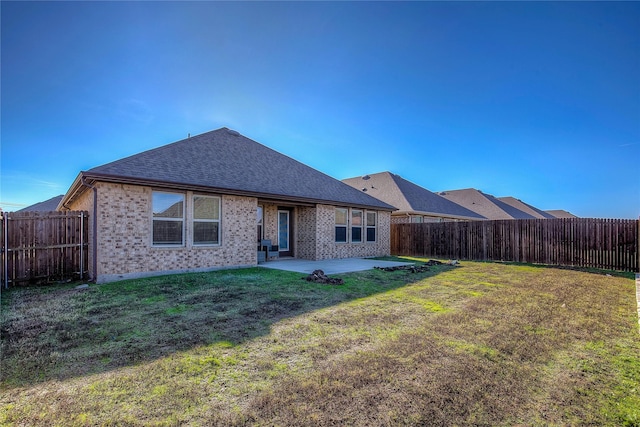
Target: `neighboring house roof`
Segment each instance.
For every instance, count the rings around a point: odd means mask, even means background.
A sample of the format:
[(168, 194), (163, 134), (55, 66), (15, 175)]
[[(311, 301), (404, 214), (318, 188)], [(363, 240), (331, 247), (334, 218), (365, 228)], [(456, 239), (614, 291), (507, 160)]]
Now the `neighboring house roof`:
[(545, 212), (551, 215), (555, 218), (578, 218), (578, 217), (565, 210), (546, 210)]
[(27, 212), (38, 211), (43, 212), (54, 211), (57, 209), (58, 205), (64, 196), (65, 195), (59, 195), (52, 198), (42, 202), (37, 203), (19, 210), (18, 212)]
[(305, 203), (318, 203), (337, 204), (391, 211), (395, 210), (392, 206), (359, 191), (333, 178), (227, 128), (221, 128), (150, 150), (81, 172), (61, 203), (66, 204), (83, 190), (82, 181), (101, 181), (162, 186), (175, 189), (217, 192)]
[(479, 190), (470, 188), (471, 189), (454, 190), (450, 190), (438, 193), (438, 194), (475, 212), (491, 220), (506, 219), (534, 219), (535, 217), (499, 200), (491, 195), (483, 193)]
[(486, 219), (485, 217), (458, 204), (442, 197), (395, 174), (388, 172), (382, 172), (374, 174), (345, 179), (342, 181), (353, 187), (398, 208), (394, 214), (416, 214), (450, 218), (474, 220)]
[(507, 204), (533, 216), (539, 219), (550, 219), (554, 218), (554, 216), (522, 201), (513, 197), (500, 197), (497, 199)]

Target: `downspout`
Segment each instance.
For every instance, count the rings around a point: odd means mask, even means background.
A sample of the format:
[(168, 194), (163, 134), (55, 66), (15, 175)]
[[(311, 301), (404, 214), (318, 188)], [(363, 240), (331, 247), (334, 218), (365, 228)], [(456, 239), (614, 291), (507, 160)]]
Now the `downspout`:
[(94, 276), (92, 280), (97, 281), (97, 234), (98, 230), (97, 225), (97, 212), (98, 208), (97, 199), (97, 188), (92, 185), (87, 183), (84, 176), (82, 176), (81, 181), (81, 185), (85, 186), (93, 191), (93, 213), (92, 224), (93, 228), (92, 239), (93, 254), (92, 259), (92, 267)]

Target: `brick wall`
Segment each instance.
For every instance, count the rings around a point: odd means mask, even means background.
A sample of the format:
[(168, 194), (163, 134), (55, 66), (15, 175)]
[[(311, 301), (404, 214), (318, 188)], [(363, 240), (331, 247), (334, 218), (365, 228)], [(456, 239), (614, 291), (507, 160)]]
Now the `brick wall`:
[[(98, 194), (97, 215), (97, 243), (95, 249), (91, 243), (89, 256), (93, 260), (93, 252), (97, 250), (97, 271), (93, 272), (93, 261), (89, 262), (90, 274), (98, 283), (163, 273), (209, 270), (219, 268), (257, 265), (256, 232), (257, 198), (223, 195), (221, 199), (221, 245), (214, 247), (192, 246), (192, 192), (184, 192), (186, 205), (185, 214), (185, 244), (180, 247), (153, 247), (151, 241), (151, 207), (152, 187), (98, 182), (95, 186)], [(384, 256), (390, 254), (390, 226), (391, 216), (389, 212), (378, 212), (377, 242), (373, 243), (335, 243), (335, 206), (317, 204), (315, 207), (297, 206), (292, 213), (294, 252), (296, 258), (316, 260), (355, 257)], [(278, 204), (261, 204), (264, 209), (264, 236), (277, 244), (277, 218)], [(88, 210), (90, 215), (89, 232), (92, 243), (95, 231), (93, 225), (93, 191), (87, 190), (67, 208), (78, 210)]]
[(317, 210), (313, 207), (298, 207), (296, 210), (296, 228), (295, 232), (296, 240), (296, 257), (303, 259), (314, 260), (316, 259), (317, 236)]
[(89, 189), (90, 190), (84, 192), (71, 204), (64, 206), (70, 210), (83, 210), (88, 212), (88, 232), (87, 241), (89, 242), (88, 249), (88, 264), (87, 268), (90, 279), (95, 279), (96, 275), (93, 262), (95, 249), (94, 238), (95, 229), (94, 231), (93, 191)]
[(278, 209), (277, 205), (273, 204), (262, 204), (263, 208), (263, 219), (264, 223), (263, 238), (271, 240), (273, 245), (278, 245), (278, 237), (277, 232), (278, 228), (277, 219), (277, 213)]
[(221, 196), (221, 246), (192, 246), (192, 192), (185, 192), (186, 211), (185, 226), (185, 245), (180, 247), (154, 247), (151, 243), (151, 199), (152, 191), (151, 187), (104, 183), (96, 184), (98, 190), (97, 281), (102, 282), (167, 272), (197, 271), (227, 267), (257, 265), (255, 241), (257, 200), (251, 197), (231, 196)]
[(319, 260), (323, 259), (340, 258), (381, 256), (386, 256), (390, 254), (390, 222), (391, 216), (389, 212), (378, 212), (377, 238), (375, 243), (366, 242), (358, 243), (335, 243), (335, 206), (323, 205), (317, 205), (317, 211), (316, 228), (318, 231), (316, 245), (316, 255), (315, 259)]

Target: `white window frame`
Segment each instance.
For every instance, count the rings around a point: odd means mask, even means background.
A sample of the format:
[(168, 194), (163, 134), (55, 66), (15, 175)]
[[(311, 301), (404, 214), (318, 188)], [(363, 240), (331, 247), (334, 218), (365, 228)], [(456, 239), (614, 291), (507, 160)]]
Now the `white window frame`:
[[(349, 208), (335, 207), (334, 233), (334, 237), (335, 243), (344, 244), (349, 243)], [(337, 238), (337, 233), (338, 227), (345, 229), (345, 240), (340, 242)], [(345, 223), (338, 223), (338, 214), (337, 216), (338, 211), (345, 211)]]
[[(221, 198), (217, 196), (213, 196), (197, 194), (195, 194), (191, 197), (192, 205), (192, 216), (191, 220), (192, 230), (192, 235), (191, 237), (193, 246), (199, 246), (197, 247), (208, 246), (221, 246), (221, 233), (222, 235), (221, 219), (222, 215), (221, 210)], [(218, 225), (217, 242), (213, 243), (207, 242), (195, 242), (195, 223), (214, 223)], [(196, 198), (213, 199), (217, 200), (218, 210), (217, 208), (218, 215), (218, 219), (202, 218), (196, 218)]]
[[(363, 243), (364, 239), (363, 240), (364, 223), (365, 219), (363, 210), (351, 209), (349, 218), (351, 219), (351, 223), (349, 229), (351, 234), (349, 235), (351, 243)], [(353, 235), (353, 230), (359, 228), (360, 230), (360, 240), (354, 240)], [(360, 225), (354, 225), (354, 217), (356, 213), (360, 213)]]
[[(168, 248), (185, 247), (185, 229), (186, 197), (184, 193), (169, 192), (163, 191), (152, 191), (151, 204), (151, 237), (151, 245), (154, 247), (164, 247)], [(163, 217), (156, 217), (154, 214), (154, 194), (162, 195), (160, 194), (179, 196), (182, 198), (182, 214), (181, 218)], [(154, 225), (156, 221), (173, 222), (182, 222), (181, 233), (181, 242), (171, 243), (156, 243), (154, 236)]]
[[(365, 239), (364, 239), (366, 243), (376, 243), (378, 235), (377, 229), (378, 229), (378, 211), (366, 211), (365, 214)], [(374, 229), (374, 240), (369, 240), (369, 229)], [(369, 224), (369, 214), (372, 214), (374, 218), (374, 224), (372, 225)]]

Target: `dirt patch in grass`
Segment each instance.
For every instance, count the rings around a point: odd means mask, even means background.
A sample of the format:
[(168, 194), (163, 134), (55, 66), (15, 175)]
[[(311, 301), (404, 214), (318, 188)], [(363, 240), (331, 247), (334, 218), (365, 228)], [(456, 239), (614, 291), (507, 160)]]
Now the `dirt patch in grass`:
[[(66, 298), (66, 304), (52, 297), (41, 301), (55, 321), (22, 306), (21, 292), (3, 294), (3, 351), (11, 346), (12, 355), (2, 361), (4, 390), (0, 396), (0, 424), (35, 425), (341, 425), (497, 425), (640, 425), (640, 336), (637, 329), (634, 282), (630, 279), (583, 272), (523, 266), (463, 262), (461, 267), (437, 267), (426, 273), (370, 271), (341, 275), (346, 284), (338, 287), (306, 283), (296, 274), (255, 269), (182, 276), (113, 285)], [(18, 324), (24, 329), (20, 338), (9, 338)], [(65, 322), (92, 334), (75, 333)], [(30, 352), (37, 349), (42, 358), (29, 358)], [(83, 367), (93, 375), (78, 374), (77, 367)], [(20, 368), (14, 368), (20, 357), (27, 362)], [(26, 369), (40, 370), (41, 374), (25, 373)], [(77, 344), (62, 351), (60, 345)], [(66, 333), (65, 344), (56, 341)]]

